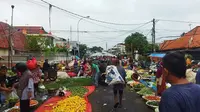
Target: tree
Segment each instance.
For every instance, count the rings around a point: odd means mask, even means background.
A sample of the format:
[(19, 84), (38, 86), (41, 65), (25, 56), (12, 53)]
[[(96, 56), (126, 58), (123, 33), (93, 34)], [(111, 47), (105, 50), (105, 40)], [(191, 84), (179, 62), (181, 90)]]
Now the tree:
[(41, 37), (40, 35), (38, 36), (27, 35), (26, 40), (26, 44), (25, 45), (27, 50), (32, 51), (42, 52), (44, 50), (49, 47), (53, 47), (53, 44), (50, 38)]
[(131, 52), (132, 50), (132, 53), (135, 49), (136, 51), (137, 49), (140, 54), (147, 53), (149, 50), (149, 44), (147, 40), (146, 36), (145, 36), (142, 34), (137, 32), (135, 33), (134, 33), (130, 35), (127, 37), (126, 36), (125, 42), (126, 50), (127, 52)]
[[(86, 44), (79, 44), (80, 58), (83, 58), (85, 56), (88, 49)], [(73, 55), (78, 55), (78, 49), (75, 47), (73, 47), (70, 53)]]
[(83, 58), (85, 55), (87, 51), (87, 45), (85, 44), (80, 44), (79, 46), (80, 58)]
[(104, 51), (103, 50), (103, 48), (102, 47), (92, 46), (94, 47), (88, 49), (93, 53), (100, 52)]

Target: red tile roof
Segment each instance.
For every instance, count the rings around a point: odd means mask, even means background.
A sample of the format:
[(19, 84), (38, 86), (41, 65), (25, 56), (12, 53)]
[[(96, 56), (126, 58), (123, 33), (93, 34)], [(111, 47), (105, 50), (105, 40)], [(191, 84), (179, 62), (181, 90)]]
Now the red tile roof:
[[(25, 49), (25, 39), (26, 39), (25, 35), (21, 32), (15, 31), (17, 30), (13, 30), (10, 32), (13, 32), (12, 41), (13, 39), (13, 45), (14, 43), (13, 47), (15, 50), (24, 51)], [(7, 49), (9, 44), (8, 43), (9, 29), (9, 25), (5, 23), (1, 22), (0, 23), (0, 41), (1, 45), (0, 43), (0, 48), (4, 48)]]
[(48, 34), (44, 29), (42, 26), (14, 26), (15, 29), (22, 32), (26, 32), (28, 34)]
[(160, 45), (160, 50), (166, 50), (181, 49), (196, 48), (200, 48), (200, 26), (198, 26), (196, 27), (182, 36), (183, 37), (177, 38), (179, 39), (165, 41), (161, 44)]

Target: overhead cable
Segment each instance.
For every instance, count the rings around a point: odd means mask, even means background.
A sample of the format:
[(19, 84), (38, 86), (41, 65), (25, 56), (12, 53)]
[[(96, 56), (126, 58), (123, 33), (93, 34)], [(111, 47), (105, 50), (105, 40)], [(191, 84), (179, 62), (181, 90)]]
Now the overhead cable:
[[(43, 2), (49, 5), (51, 5), (56, 8), (60, 10), (64, 11), (70, 14), (77, 16), (81, 18), (84, 18), (86, 17), (79, 14), (72, 12), (62, 8), (52, 4), (43, 0), (40, 0)], [(92, 18), (86, 18), (87, 19), (101, 23), (115, 25), (140, 25), (145, 23), (131, 24), (123, 24), (110, 22), (99, 20)]]

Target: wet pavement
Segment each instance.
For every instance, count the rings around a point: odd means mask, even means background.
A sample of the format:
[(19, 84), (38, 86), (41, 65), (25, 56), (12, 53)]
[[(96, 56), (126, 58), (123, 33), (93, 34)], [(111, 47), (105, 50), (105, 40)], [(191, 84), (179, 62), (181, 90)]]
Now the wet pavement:
[(92, 93), (89, 97), (89, 101), (91, 102), (92, 106), (92, 112), (154, 112), (153, 110), (147, 107), (144, 100), (138, 95), (133, 91), (134, 92), (132, 92), (127, 89), (126, 88), (124, 92), (123, 103), (123, 107), (121, 108), (113, 109), (114, 101), (112, 88), (109, 86), (107, 87), (101, 86), (97, 88), (94, 93)]

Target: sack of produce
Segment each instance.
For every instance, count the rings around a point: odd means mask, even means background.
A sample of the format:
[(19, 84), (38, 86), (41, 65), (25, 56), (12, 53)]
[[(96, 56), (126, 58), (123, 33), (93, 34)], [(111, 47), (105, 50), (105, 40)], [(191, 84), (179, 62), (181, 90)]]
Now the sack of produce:
[(32, 70), (36, 68), (37, 68), (37, 62), (36, 58), (33, 57), (32, 59), (28, 60), (26, 64), (27, 64), (28, 69)]
[(125, 84), (125, 83), (124, 79), (123, 79), (118, 71), (116, 66), (112, 65), (108, 66), (107, 65), (106, 72), (106, 78), (105, 83), (109, 84), (107, 85), (121, 84)]

